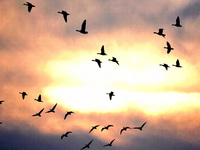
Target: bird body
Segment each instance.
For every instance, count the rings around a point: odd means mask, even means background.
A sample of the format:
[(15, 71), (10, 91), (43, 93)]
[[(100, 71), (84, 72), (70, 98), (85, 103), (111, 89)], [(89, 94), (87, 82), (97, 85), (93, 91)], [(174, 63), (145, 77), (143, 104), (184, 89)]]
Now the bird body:
[(172, 66), (178, 67), (182, 67), (180, 64), (179, 60), (177, 59), (175, 66), (174, 63)]
[(169, 66), (170, 65), (163, 63), (165, 64), (160, 64), (160, 66), (162, 66), (167, 70), (168, 70)]
[(122, 133), (122, 132), (127, 130), (128, 129), (132, 129), (129, 127), (123, 127), (120, 132), (121, 135)]
[(68, 132), (67, 132), (61, 136), (61, 141), (64, 137), (68, 137), (68, 134), (73, 133), (70, 131)]
[(81, 33), (84, 34), (88, 34), (88, 31), (86, 31), (86, 20), (84, 20), (81, 27), (81, 30), (76, 30), (76, 31)]
[(119, 64), (118, 60), (114, 57), (111, 57), (113, 58), (108, 60), (116, 63), (119, 65)]
[(102, 55), (107, 55), (105, 52), (104, 48), (104, 44), (101, 48), (101, 53), (96, 53)]
[(110, 128), (108, 127), (113, 127), (113, 125), (109, 125), (104, 127), (101, 129), (101, 133), (104, 129), (108, 130)]
[(64, 117), (64, 121), (67, 117), (67, 116), (73, 114), (71, 113), (75, 113), (72, 111), (70, 111), (66, 113)]
[(28, 2), (27, 2), (22, 5), (24, 5), (28, 6), (28, 12), (31, 12), (33, 6), (34, 8), (35, 6)]
[(102, 63), (99, 59), (95, 59), (91, 61), (93, 61), (97, 62), (97, 63), (100, 69), (101, 67), (101, 63)]
[(55, 113), (55, 109), (57, 105), (57, 103), (56, 103), (53, 108), (52, 108), (48, 111), (45, 113), (50, 113), (51, 112)]
[(163, 47), (166, 49), (167, 49), (167, 53), (168, 55), (171, 51), (172, 50), (175, 48), (172, 48), (169, 42), (167, 42), (167, 47)]
[(90, 144), (94, 141), (92, 139), (88, 144), (84, 144), (86, 145), (82, 148), (80, 149), (82, 150), (86, 148), (90, 148)]
[(97, 126), (93, 126), (91, 130), (90, 129), (89, 133), (93, 131), (95, 128), (96, 130), (98, 126), (101, 126), (99, 125), (95, 125)]
[(29, 95), (25, 92), (19, 92), (19, 94), (22, 94), (22, 97), (24, 101), (26, 95)]
[(133, 129), (138, 129), (142, 131), (142, 130), (144, 126), (147, 122), (143, 123), (144, 124), (140, 127), (133, 127)]
[(166, 35), (164, 33), (163, 35), (163, 30), (165, 29), (159, 29), (159, 31), (158, 32), (154, 32), (154, 34), (157, 34), (164, 37), (164, 39)]
[(172, 26), (181, 27), (183, 26), (180, 24), (180, 20), (179, 15), (176, 20), (176, 23), (174, 24), (172, 24)]
[(61, 12), (57, 12), (61, 14), (62, 14), (65, 21), (67, 24), (67, 16), (70, 15), (70, 14), (63, 10)]
[(40, 112), (33, 115), (31, 116), (37, 116), (41, 117), (41, 113), (43, 112), (44, 108), (40, 111)]
[(116, 139), (113, 140), (109, 143), (103, 146), (104, 147), (108, 146), (112, 146), (112, 144), (115, 140)]
[(109, 95), (110, 100), (112, 100), (112, 96), (115, 96), (113, 91), (109, 92), (111, 93), (105, 93)]
[(41, 93), (38, 97), (38, 99), (33, 99), (39, 102), (43, 102), (41, 99)]

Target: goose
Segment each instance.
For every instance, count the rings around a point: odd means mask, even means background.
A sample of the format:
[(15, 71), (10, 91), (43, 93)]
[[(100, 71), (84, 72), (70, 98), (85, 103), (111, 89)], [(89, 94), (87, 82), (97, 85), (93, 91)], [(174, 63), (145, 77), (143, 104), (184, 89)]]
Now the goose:
[(61, 141), (63, 138), (64, 137), (68, 137), (68, 134), (73, 133), (70, 131), (68, 132), (67, 132), (61, 136)]
[(176, 24), (172, 24), (172, 26), (181, 27), (183, 26), (180, 24), (180, 20), (179, 15), (176, 20)]
[(167, 70), (168, 70), (169, 66), (170, 65), (163, 63), (165, 64), (160, 64), (160, 66), (162, 66)]
[(52, 108), (48, 111), (45, 113), (50, 113), (51, 112), (55, 113), (55, 109), (57, 105), (57, 103), (56, 103), (53, 108)]
[(146, 122), (141, 125), (143, 126), (137, 127), (133, 127), (133, 129), (138, 129), (142, 131), (142, 130), (144, 126), (147, 122)]
[(29, 95), (25, 92), (19, 92), (19, 94), (22, 94), (23, 101), (25, 98), (25, 96)]
[(27, 2), (22, 5), (24, 5), (28, 6), (28, 12), (31, 12), (33, 6), (34, 8), (35, 6), (28, 2)]
[(104, 44), (101, 48), (101, 53), (96, 53), (102, 55), (107, 55), (105, 52), (104, 48)]
[(180, 64), (179, 60), (177, 58), (176, 65), (173, 64), (172, 66), (178, 67), (182, 67)]
[(88, 31), (86, 31), (86, 20), (84, 20), (81, 27), (81, 30), (76, 30), (76, 31), (81, 33), (84, 34), (88, 34)]
[(97, 126), (92, 126), (92, 128), (89, 132), (89, 133), (93, 131), (94, 129), (98, 129), (96, 128), (100, 126), (101, 125), (95, 125)]
[(167, 49), (167, 53), (168, 55), (171, 51), (172, 50), (175, 48), (172, 48), (169, 42), (167, 42), (167, 47), (163, 47), (166, 49)]
[(109, 95), (110, 100), (112, 100), (112, 96), (115, 96), (113, 91), (109, 92), (111, 93), (105, 93)]
[(112, 144), (115, 140), (114, 138), (111, 142), (103, 146), (104, 147), (108, 146), (112, 146)]
[(41, 99), (41, 93), (38, 97), (38, 99), (33, 99), (39, 102), (43, 102)]
[(127, 130), (128, 129), (132, 129), (129, 127), (123, 127), (120, 132), (120, 136), (122, 133), (122, 132)]
[(44, 108), (40, 111), (40, 112), (33, 115), (31, 116), (37, 116), (41, 117), (41, 113), (43, 112)]
[(116, 58), (115, 57), (111, 57), (113, 58), (108, 60), (116, 63), (119, 65), (119, 64)]
[(90, 144), (94, 141), (92, 139), (88, 144), (84, 144), (86, 145), (82, 148), (80, 149), (82, 150), (86, 148), (90, 148)]
[(109, 125), (104, 127), (101, 129), (101, 133), (104, 129), (108, 130), (110, 128), (108, 127), (113, 127), (113, 125)]
[(67, 16), (70, 15), (70, 14), (63, 10), (61, 12), (57, 12), (61, 14), (62, 14), (66, 23), (67, 23)]
[(91, 61), (93, 61), (97, 62), (97, 63), (100, 69), (101, 67), (101, 63), (102, 63), (99, 59), (95, 59)]
[(154, 34), (157, 34), (164, 37), (164, 39), (166, 35), (164, 33), (163, 35), (163, 30), (165, 29), (159, 29), (159, 31), (158, 32), (154, 32)]
[(73, 114), (71, 113), (75, 113), (72, 111), (70, 111), (66, 113), (64, 117), (64, 121), (67, 117), (67, 116)]

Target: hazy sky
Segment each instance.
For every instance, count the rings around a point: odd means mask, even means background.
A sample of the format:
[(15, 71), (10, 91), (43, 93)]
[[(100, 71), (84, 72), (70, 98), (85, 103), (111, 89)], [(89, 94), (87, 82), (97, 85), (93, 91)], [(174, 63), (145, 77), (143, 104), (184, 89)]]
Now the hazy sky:
[[(200, 150), (200, 117), (200, 78), (199, 44), (200, 34), (200, 0), (194, 0), (91, 0), (57, 0), (29, 1), (35, 6), (29, 14), (27, 6), (23, 5), (26, 1), (16, 0), (0, 0), (0, 16), (1, 20), (0, 27), (0, 85), (0, 100), (6, 100), (0, 107), (0, 122), (4, 122), (0, 126), (0, 147), (4, 150), (42, 150), (46, 149), (73, 150), (80, 149), (93, 139), (90, 149), (97, 150), (107, 149), (112, 150), (189, 150)], [(134, 127), (140, 126), (145, 122), (147, 122), (142, 131), (136, 130), (128, 130), (120, 136), (120, 130), (126, 126)], [(85, 19), (87, 20), (86, 29), (89, 33), (84, 35), (76, 31)], [(70, 14), (66, 24), (62, 15), (56, 12), (66, 10)], [(181, 19), (182, 29), (172, 26), (178, 15)], [(168, 55), (165, 48), (167, 40), (174, 49)], [(166, 38), (153, 34), (163, 27)], [(110, 124), (115, 125), (107, 131), (101, 132), (101, 128)], [(98, 67), (97, 63), (92, 61), (95, 57), (102, 61), (102, 68)], [(178, 58), (183, 68), (178, 68), (172, 66)], [(60, 139), (61, 135), (68, 131), (72, 131), (68, 138)], [(97, 55), (104, 44), (106, 56)], [(64, 120), (64, 116), (68, 110), (76, 112)], [(106, 93), (112, 91), (116, 94), (111, 101)], [(57, 103), (55, 113), (45, 113)], [(19, 92), (26, 91), (28, 95), (23, 101)], [(43, 108), (45, 108), (40, 117), (31, 117)], [(113, 147), (102, 147), (114, 139)], [(120, 65), (107, 60), (116, 57)], [(171, 67), (166, 71), (164, 67), (158, 65), (165, 63)], [(43, 102), (34, 101), (41, 93)], [(97, 129), (89, 133), (92, 126), (101, 125)]]

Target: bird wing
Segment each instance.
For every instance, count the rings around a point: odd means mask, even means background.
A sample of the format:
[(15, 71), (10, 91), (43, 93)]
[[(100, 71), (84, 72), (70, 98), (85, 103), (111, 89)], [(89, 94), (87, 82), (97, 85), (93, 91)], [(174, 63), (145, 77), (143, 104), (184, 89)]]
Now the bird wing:
[(92, 139), (87, 145), (89, 146), (93, 141)]
[(133, 127), (133, 129), (140, 129), (140, 127)]
[(56, 108), (57, 104), (57, 102), (52, 109), (52, 111)]
[(38, 97), (38, 101), (41, 101), (41, 93)]
[(112, 94), (110, 92), (109, 97), (111, 101), (112, 98)]
[(65, 135), (64, 133), (61, 137), (62, 140)]
[(82, 150), (88, 147), (86, 146), (88, 145), (84, 146), (83, 148), (80, 149)]
[(68, 113), (66, 113), (64, 117), (65, 120), (68, 115)]
[(115, 139), (111, 141), (110, 144), (111, 146), (112, 144), (115, 140)]
[(159, 32), (157, 33), (162, 34), (163, 33), (163, 29), (159, 29)]
[(101, 53), (105, 53), (104, 46), (104, 44), (101, 48)]
[(104, 126), (101, 130), (101, 133), (105, 128)]
[(171, 50), (169, 47), (167, 50), (167, 54), (168, 54), (172, 51)]
[(177, 58), (176, 65), (179, 66), (180, 66), (180, 63), (178, 59)]
[(84, 20), (82, 24), (81, 30), (84, 31), (85, 31), (86, 27), (86, 20)]
[(108, 125), (107, 128), (114, 126), (112, 125)]
[(179, 15), (176, 20), (176, 24), (180, 24), (180, 20)]
[(122, 132), (126, 129), (122, 128), (124, 129), (121, 129), (120, 134), (122, 134)]
[(67, 14), (65, 13), (64, 12), (63, 17), (65, 21), (66, 23), (67, 21)]
[(67, 135), (73, 132), (70, 131), (65, 134)]
[(171, 49), (171, 46), (169, 42), (167, 42), (168, 49)]
[(28, 12), (31, 12), (32, 8), (32, 5), (28, 5)]
[(100, 68), (101, 68), (101, 62), (99, 60), (97, 63)]
[(44, 108), (43, 109), (37, 114), (41, 114), (43, 112)]
[(89, 132), (89, 133), (93, 131), (94, 130), (94, 126)]
[(25, 94), (22, 93), (22, 98), (24, 99), (25, 98)]
[(143, 128), (146, 123), (146, 122), (140, 127)]

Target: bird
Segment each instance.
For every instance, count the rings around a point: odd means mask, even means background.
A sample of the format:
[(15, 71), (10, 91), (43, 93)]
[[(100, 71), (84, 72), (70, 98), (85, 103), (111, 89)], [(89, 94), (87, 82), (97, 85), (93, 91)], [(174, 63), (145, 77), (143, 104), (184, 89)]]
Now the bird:
[(109, 92), (111, 93), (105, 93), (110, 95), (109, 96), (110, 100), (112, 100), (112, 96), (115, 96), (113, 91)]
[(102, 63), (99, 59), (95, 59), (91, 61), (93, 61), (97, 62), (97, 63), (100, 69), (101, 67), (101, 63)]
[(71, 113), (75, 113), (72, 111), (70, 111), (66, 113), (64, 117), (64, 121), (67, 117), (67, 116), (73, 114)]
[(86, 31), (86, 20), (84, 20), (81, 27), (81, 30), (76, 30), (76, 31), (81, 33), (84, 34), (88, 34), (88, 31)]
[(96, 53), (102, 55), (107, 55), (105, 52), (104, 48), (104, 44), (103, 46), (102, 44), (101, 51), (100, 53)]
[(61, 136), (61, 141), (63, 138), (64, 137), (68, 137), (68, 134), (73, 133), (70, 131), (68, 132), (67, 132)]
[(58, 13), (62, 14), (66, 23), (67, 23), (67, 16), (70, 15), (70, 14), (63, 10), (60, 12), (58, 10)]
[(179, 60), (177, 58), (176, 65), (173, 64), (172, 66), (178, 67), (182, 67), (180, 64)]
[(181, 27), (183, 26), (180, 24), (180, 20), (179, 15), (176, 20), (176, 24), (172, 24), (172, 26)]
[(167, 47), (163, 47), (166, 49), (167, 49), (167, 54), (169, 54), (172, 49), (173, 51), (174, 47), (173, 49), (168, 41), (167, 43)]
[(95, 128), (96, 130), (98, 126), (101, 126), (99, 125), (95, 125), (97, 126), (92, 126), (92, 128), (89, 132), (89, 133), (93, 131)]
[(112, 61), (118, 64), (119, 66), (119, 64), (116, 58), (115, 57), (111, 57), (113, 58), (108, 60), (111, 61)]
[(37, 116), (41, 117), (41, 113), (43, 112), (44, 108), (40, 111), (40, 112), (33, 115), (31, 116)]
[(128, 129), (132, 129), (129, 127), (123, 127), (120, 132), (121, 135), (122, 133), (122, 132), (127, 130)]
[(108, 131), (109, 127), (113, 127), (113, 125), (109, 125), (104, 127), (101, 129), (101, 133), (104, 129), (107, 129)]
[(86, 145), (82, 148), (80, 149), (82, 150), (86, 148), (90, 148), (90, 144), (94, 141), (92, 139), (88, 144), (84, 144)]
[(24, 101), (26, 95), (29, 95), (25, 92), (19, 92), (19, 94), (22, 94), (22, 97)]
[(5, 103), (5, 100), (1, 100), (0, 103), (1, 105), (4, 101)]
[(115, 140), (114, 138), (111, 142), (103, 146), (104, 147), (108, 146), (112, 146), (112, 144)]
[(160, 66), (162, 66), (167, 70), (168, 70), (169, 66), (170, 65), (163, 63), (165, 64), (160, 64)]
[(144, 126), (147, 122), (143, 123), (141, 127), (133, 127), (133, 129), (138, 129), (142, 131), (142, 130)]
[(51, 112), (55, 113), (55, 109), (57, 105), (57, 103), (56, 103), (53, 108), (52, 108), (48, 111), (45, 113), (50, 113)]
[(27, 2), (22, 5), (24, 5), (28, 6), (28, 12), (31, 12), (33, 6), (34, 8), (35, 6), (28, 2)]
[(39, 102), (43, 102), (41, 99), (41, 93), (38, 97), (38, 99), (33, 99)]
[(3, 122), (0, 122), (1, 125)]
[(154, 32), (154, 34), (157, 34), (164, 37), (164, 39), (166, 35), (164, 33), (163, 35), (163, 30), (165, 30), (160, 28), (158, 32)]

